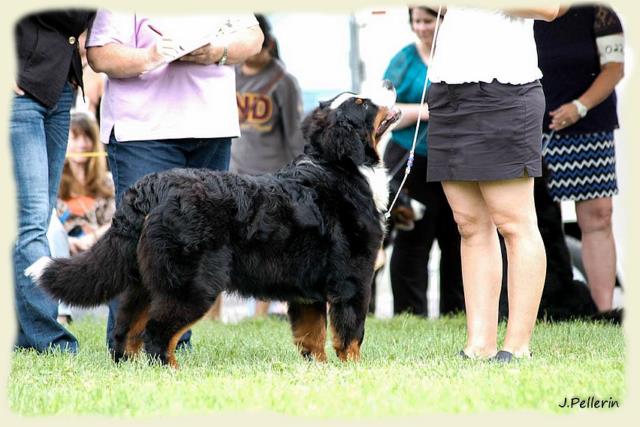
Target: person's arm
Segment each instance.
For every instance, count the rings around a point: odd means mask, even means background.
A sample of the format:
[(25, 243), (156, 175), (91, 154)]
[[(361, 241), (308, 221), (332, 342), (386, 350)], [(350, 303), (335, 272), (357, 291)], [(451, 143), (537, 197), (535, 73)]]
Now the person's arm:
[(422, 107), (422, 111), (420, 114), (420, 121), (429, 121), (429, 113), (428, 106), (425, 102), (422, 106), (418, 103), (412, 104), (397, 103), (396, 106), (402, 113), (401, 117), (395, 126), (395, 129), (400, 129), (415, 125), (418, 119), (418, 113)]
[(504, 13), (510, 16), (524, 18), (532, 19), (541, 20), (549, 22), (553, 21), (558, 15), (560, 9), (559, 5), (554, 7), (550, 6), (548, 7), (524, 8), (505, 9)]
[(169, 61), (176, 56), (179, 50), (177, 43), (167, 38), (163, 38), (156, 44), (148, 48), (135, 48), (116, 43), (109, 43), (102, 46), (90, 47), (87, 48), (87, 59), (92, 69), (97, 72), (102, 72), (106, 74), (111, 78), (122, 78), (135, 77), (152, 70)]
[(556, 19), (561, 17), (565, 15), (568, 11), (570, 9), (571, 5), (560, 5), (559, 8), (558, 15), (557, 13)]
[(262, 45), (264, 36), (258, 25), (242, 29), (228, 35), (221, 39), (208, 44), (180, 58), (180, 61), (192, 62), (204, 65), (217, 64), (223, 56), (225, 45), (227, 49), (227, 56), (225, 64), (235, 64), (243, 62), (247, 58), (260, 52)]

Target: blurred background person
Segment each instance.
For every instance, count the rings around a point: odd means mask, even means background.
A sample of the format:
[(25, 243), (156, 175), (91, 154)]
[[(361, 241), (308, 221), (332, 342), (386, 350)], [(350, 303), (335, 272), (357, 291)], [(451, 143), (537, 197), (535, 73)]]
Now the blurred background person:
[(439, 272), (440, 276), (440, 315), (464, 310), (464, 300), (460, 259), (460, 238), (452, 212), (439, 182), (425, 182), (427, 159), (427, 126), (429, 115), (427, 103), (420, 105), (430, 56), (437, 16), (437, 11), (425, 6), (413, 6), (408, 9), (411, 28), (418, 40), (402, 48), (391, 60), (384, 74), (384, 78), (390, 80), (396, 88), (398, 106), (402, 112), (402, 117), (392, 133), (384, 154), (385, 164), (394, 175), (394, 180), (399, 184), (404, 176), (405, 166), (413, 142), (418, 114), (421, 107), (420, 124), (413, 166), (403, 189), (408, 195), (426, 206), (425, 215), (415, 222), (412, 230), (396, 230), (390, 264), (390, 274), (393, 297), (394, 314), (405, 312), (428, 317), (427, 289), (428, 285), (428, 266), (431, 248), (436, 239), (441, 251)]
[(535, 22), (534, 28), (540, 68), (543, 73), (542, 83), (546, 99), (546, 109), (543, 127), (549, 141), (543, 152), (545, 162), (549, 170), (548, 190), (554, 201), (574, 201), (582, 242), (582, 258), (592, 296), (600, 312), (611, 310), (616, 276), (616, 254), (612, 223), (612, 196), (618, 193), (615, 162), (614, 130), (618, 128), (615, 87), (624, 75), (624, 38), (622, 26), (616, 13), (606, 6), (593, 4), (563, 7), (559, 18), (551, 22)]
[(107, 169), (106, 154), (98, 135), (98, 128), (95, 118), (87, 113), (76, 113), (72, 115), (70, 128), (68, 148), (61, 181), (56, 209), (59, 217), (69, 237), (69, 246), (71, 255), (82, 252), (90, 248), (109, 228), (115, 209), (115, 191), (111, 175)]
[[(303, 152), (304, 142), (300, 128), (302, 109), (301, 93), (295, 78), (287, 72), (277, 53), (277, 42), (272, 33), (270, 24), (264, 15), (256, 14), (256, 18), (264, 35), (264, 40), (260, 52), (234, 67), (236, 75), (236, 92), (241, 132), (241, 136), (232, 142), (230, 170), (237, 173), (253, 175), (274, 172), (291, 161)], [(255, 308), (255, 316), (267, 316), (270, 304), (266, 301), (256, 301)], [(271, 306), (271, 311), (281, 314), (287, 312), (283, 304), (274, 302)], [(250, 310), (254, 304), (250, 301)]]
[(277, 43), (271, 32), (271, 26), (263, 15), (257, 13), (256, 18), (265, 37), (260, 52), (234, 67), (236, 75), (236, 92), (241, 132), (241, 136), (233, 141), (231, 149), (230, 171), (243, 174), (259, 174), (273, 172), (291, 161), (303, 152), (304, 142), (300, 128), (302, 109), (301, 93), (295, 78), (287, 72), (284, 65), (277, 56)]
[[(67, 240), (68, 255), (73, 255), (89, 249), (108, 229), (115, 211), (115, 192), (111, 175), (107, 169), (106, 154), (99, 140), (99, 132), (96, 120), (90, 112), (72, 112), (67, 153), (63, 170), (56, 208), (57, 217)], [(72, 319), (72, 309), (64, 304), (59, 305), (58, 321), (69, 323)]]

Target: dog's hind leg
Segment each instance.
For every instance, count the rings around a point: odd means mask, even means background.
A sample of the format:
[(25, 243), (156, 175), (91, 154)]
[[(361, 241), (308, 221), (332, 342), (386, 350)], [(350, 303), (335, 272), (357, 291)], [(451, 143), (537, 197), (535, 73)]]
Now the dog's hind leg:
[[(144, 282), (149, 289), (154, 289), (151, 294), (152, 298), (148, 321), (143, 335), (145, 352), (153, 358), (164, 364), (168, 364), (174, 368), (178, 367), (174, 352), (179, 338), (195, 323), (206, 315), (222, 288), (219, 284), (226, 284), (228, 277), (227, 270), (222, 268), (218, 269), (209, 267), (217, 265), (219, 256), (215, 253), (201, 256), (199, 260), (187, 267), (174, 264), (174, 277), (170, 283), (168, 278), (156, 277), (155, 287), (151, 288), (150, 283)], [(143, 274), (144, 281), (149, 279)]]
[(215, 296), (201, 295), (191, 289), (185, 290), (183, 295), (179, 297), (163, 294), (154, 295), (145, 331), (143, 335), (145, 352), (153, 359), (158, 360), (162, 363), (177, 368), (178, 364), (174, 354), (177, 342), (184, 332), (205, 315), (215, 300)]
[(329, 307), (330, 327), (331, 325), (333, 346), (339, 359), (343, 361), (351, 360), (357, 362), (360, 358), (360, 349), (364, 336), (364, 331), (365, 321), (367, 313), (370, 293), (370, 289), (369, 285), (358, 285), (359, 291), (349, 299), (345, 300), (341, 298), (330, 298)]
[(150, 298), (146, 290), (140, 287), (126, 291), (123, 295), (121, 303), (116, 319), (116, 323), (114, 333), (114, 346), (112, 350), (112, 358), (117, 362), (127, 357), (136, 355), (139, 351), (142, 345), (142, 334), (148, 320)]
[(303, 357), (323, 362), (327, 361), (325, 350), (327, 314), (326, 302), (322, 302), (310, 304), (305, 304), (289, 302), (288, 314), (290, 319), (294, 342), (299, 349)]
[(204, 251), (199, 248), (203, 246), (211, 246), (211, 242), (187, 227), (189, 223), (180, 210), (180, 200), (176, 199), (151, 212), (148, 218), (138, 244), (138, 262), (143, 285), (151, 294), (151, 303), (148, 321), (143, 335), (145, 352), (152, 358), (177, 368), (174, 352), (178, 340), (187, 329), (205, 315), (214, 302), (216, 297), (229, 283), (229, 271), (232, 260), (229, 249), (224, 246)]

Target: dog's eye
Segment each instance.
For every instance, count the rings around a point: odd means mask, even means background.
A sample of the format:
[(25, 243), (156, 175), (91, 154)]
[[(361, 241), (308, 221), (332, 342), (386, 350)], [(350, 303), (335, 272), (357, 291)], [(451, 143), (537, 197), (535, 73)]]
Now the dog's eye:
[(365, 110), (368, 110), (369, 106), (369, 101), (362, 98), (356, 98), (355, 100), (355, 104), (363, 106)]

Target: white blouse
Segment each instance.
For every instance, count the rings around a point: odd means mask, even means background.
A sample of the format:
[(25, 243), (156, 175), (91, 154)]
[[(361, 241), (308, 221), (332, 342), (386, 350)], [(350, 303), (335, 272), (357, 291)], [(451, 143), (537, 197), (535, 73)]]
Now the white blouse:
[(536, 46), (533, 31), (533, 20), (508, 16), (503, 11), (456, 7), (448, 7), (437, 36), (435, 52), (429, 71), (429, 80), (433, 82), (444, 82), (450, 84), (456, 84), (468, 82), (490, 82), (494, 79), (506, 84), (525, 84), (541, 78), (542, 74), (538, 67)]

